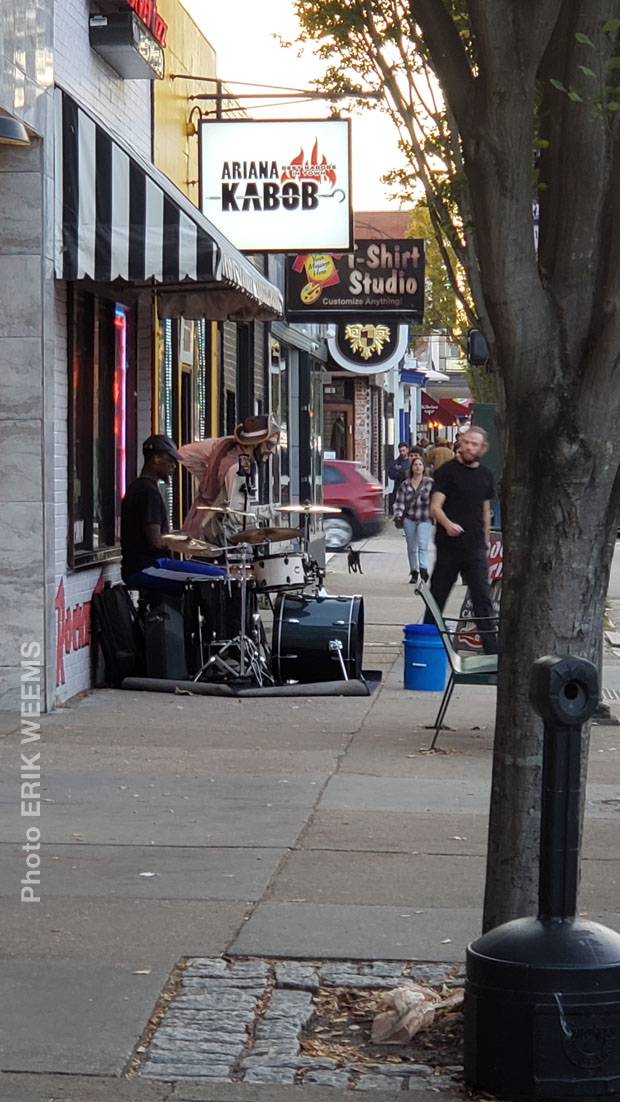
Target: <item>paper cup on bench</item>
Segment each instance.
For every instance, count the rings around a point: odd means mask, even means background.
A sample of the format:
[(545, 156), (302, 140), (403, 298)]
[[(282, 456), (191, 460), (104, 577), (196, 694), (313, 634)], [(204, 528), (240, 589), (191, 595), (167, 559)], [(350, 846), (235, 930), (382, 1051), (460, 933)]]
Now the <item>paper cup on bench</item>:
[(438, 630), (434, 624), (410, 624), (404, 626), (405, 645), (404, 668), (404, 687), (409, 690), (424, 691), (441, 691), (445, 690), (448, 668), (448, 662), (443, 643)]

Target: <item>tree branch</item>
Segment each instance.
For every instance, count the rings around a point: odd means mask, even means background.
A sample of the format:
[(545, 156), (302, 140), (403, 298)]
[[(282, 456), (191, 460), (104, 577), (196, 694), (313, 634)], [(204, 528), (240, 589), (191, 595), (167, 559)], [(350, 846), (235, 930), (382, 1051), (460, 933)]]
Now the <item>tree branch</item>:
[(473, 87), (473, 77), (469, 62), (452, 18), (448, 13), (443, 0), (410, 0), (410, 10), (413, 21), (420, 26), (428, 53), (432, 58), (432, 63), (445, 95), (458, 121), (463, 113), (468, 110)]

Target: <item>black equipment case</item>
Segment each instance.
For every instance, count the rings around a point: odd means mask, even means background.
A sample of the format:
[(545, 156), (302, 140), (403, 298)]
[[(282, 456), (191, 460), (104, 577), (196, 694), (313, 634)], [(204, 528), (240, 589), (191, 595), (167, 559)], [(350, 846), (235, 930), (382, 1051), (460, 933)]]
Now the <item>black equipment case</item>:
[(150, 678), (177, 679), (186, 679), (188, 675), (185, 647), (184, 614), (183, 608), (184, 600), (183, 595), (158, 594), (154, 592), (149, 595), (151, 603), (146, 613), (144, 629), (145, 637), (145, 656), (146, 676)]
[(99, 644), (104, 657), (106, 683), (118, 688), (125, 677), (138, 676), (144, 673), (143, 646), (143, 632), (135, 609), (128, 591), (123, 584), (112, 585), (106, 581), (102, 590), (93, 594), (91, 601), (92, 633), (93, 640)]

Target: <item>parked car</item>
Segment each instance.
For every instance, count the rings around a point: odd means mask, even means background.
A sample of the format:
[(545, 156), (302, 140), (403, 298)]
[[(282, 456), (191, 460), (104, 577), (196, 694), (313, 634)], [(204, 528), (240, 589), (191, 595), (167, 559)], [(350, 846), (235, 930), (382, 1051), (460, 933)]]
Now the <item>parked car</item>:
[(335, 550), (346, 547), (353, 540), (364, 538), (377, 534), (384, 525), (384, 511), (383, 488), (373, 475), (357, 462), (331, 459), (325, 459), (323, 465), (323, 496), (325, 505), (339, 506), (343, 511), (339, 514), (324, 516), (324, 528), (327, 549)]

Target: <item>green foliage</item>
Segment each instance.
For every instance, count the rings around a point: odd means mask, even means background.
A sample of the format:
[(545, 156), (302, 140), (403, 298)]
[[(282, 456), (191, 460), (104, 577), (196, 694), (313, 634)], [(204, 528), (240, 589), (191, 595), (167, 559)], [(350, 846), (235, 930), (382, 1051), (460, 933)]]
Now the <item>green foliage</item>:
[(577, 69), (586, 78), (587, 84), (582, 88), (578, 88), (573, 82), (566, 86), (564, 82), (556, 78), (550, 78), (550, 84), (556, 89), (564, 94), (573, 102), (586, 104), (593, 115), (603, 118), (609, 126), (610, 117), (620, 109), (620, 102), (615, 98), (618, 92), (618, 87), (608, 84), (607, 73), (620, 69), (620, 56), (612, 56), (602, 60), (602, 36), (614, 36), (620, 28), (620, 19), (615, 18), (603, 24), (600, 29), (601, 40), (597, 46), (589, 36), (581, 32), (576, 32), (574, 36), (577, 43), (585, 47), (595, 55), (594, 62), (597, 66), (597, 72), (590, 65), (578, 64)]
[(467, 364), (465, 371), (466, 376), (471, 395), (475, 402), (488, 403), (495, 403), (497, 399), (497, 394), (495, 378), (493, 372), (488, 370), (485, 366)]
[[(457, 305), (453, 289), (450, 283), (448, 272), (435, 237), (427, 204), (421, 200), (412, 212), (408, 235), (425, 240), (425, 310), (423, 323), (413, 328), (414, 335), (426, 334), (436, 330), (449, 330), (456, 340), (457, 320)], [(456, 258), (451, 250), (451, 259), (456, 269)]]

